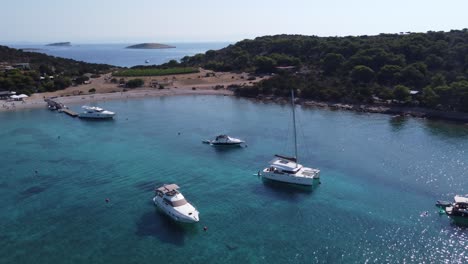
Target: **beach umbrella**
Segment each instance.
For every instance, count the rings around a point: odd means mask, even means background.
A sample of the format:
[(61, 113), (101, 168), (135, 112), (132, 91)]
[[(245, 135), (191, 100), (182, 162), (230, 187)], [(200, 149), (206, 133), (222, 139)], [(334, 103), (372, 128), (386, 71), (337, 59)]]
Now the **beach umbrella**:
[(24, 94), (21, 94), (16, 97), (18, 98), (27, 98), (28, 96)]
[(10, 98), (15, 99), (21, 98), (17, 95), (13, 95), (11, 96), (10, 97)]

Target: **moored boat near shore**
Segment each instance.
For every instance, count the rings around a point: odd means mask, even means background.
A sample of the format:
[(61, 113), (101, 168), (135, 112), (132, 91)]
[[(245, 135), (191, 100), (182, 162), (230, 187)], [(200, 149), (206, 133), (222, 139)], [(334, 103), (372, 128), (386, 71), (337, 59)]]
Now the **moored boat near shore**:
[(99, 119), (109, 119), (114, 117), (115, 113), (110, 111), (105, 110), (99, 107), (83, 106), (84, 111), (81, 113), (79, 115), (80, 118)]

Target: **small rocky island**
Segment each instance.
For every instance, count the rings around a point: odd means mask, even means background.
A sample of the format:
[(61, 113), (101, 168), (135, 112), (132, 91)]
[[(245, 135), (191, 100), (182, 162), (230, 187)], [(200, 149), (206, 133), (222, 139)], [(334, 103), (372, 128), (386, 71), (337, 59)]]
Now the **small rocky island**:
[(177, 48), (174, 46), (164, 44), (154, 43), (143, 43), (141, 44), (132, 45), (125, 48), (132, 49), (162, 49), (173, 48)]
[(58, 42), (56, 43), (52, 43), (45, 45), (48, 46), (71, 46), (71, 43), (69, 42)]

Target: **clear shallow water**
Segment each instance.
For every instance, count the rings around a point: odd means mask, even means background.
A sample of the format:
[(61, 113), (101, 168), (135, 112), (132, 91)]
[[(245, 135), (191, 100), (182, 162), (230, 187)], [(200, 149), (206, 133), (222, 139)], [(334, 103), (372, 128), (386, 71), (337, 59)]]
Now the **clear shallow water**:
[[(194, 55), (199, 53), (203, 53), (210, 49), (215, 50), (223, 48), (231, 44), (224, 42), (209, 42), (205, 43), (170, 43), (177, 48), (163, 49), (126, 49), (125, 47), (134, 44), (73, 44), (69, 47), (52, 46), (48, 46), (36, 44), (13, 44), (7, 45), (13, 48), (24, 49), (39, 49), (33, 52), (39, 52), (54, 56), (73, 59), (93, 63), (101, 63), (119, 66), (128, 67), (139, 65), (146, 65), (161, 64), (173, 60), (178, 60), (186, 56)], [(148, 64), (145, 63), (146, 60), (150, 60)]]
[[(468, 194), (468, 126), (415, 119), (394, 120), (385, 115), (306, 109), (298, 108), (300, 155), (302, 163), (322, 169), (322, 184), (309, 189), (262, 181), (253, 175), (269, 161), (274, 153), (290, 153), (290, 108), (286, 106), (253, 103), (247, 100), (219, 96), (182, 96), (136, 100), (103, 102), (98, 105), (118, 112), (117, 119), (109, 122), (89, 122), (45, 110), (20, 111), (13, 113), (0, 113), (0, 238), (0, 262), (9, 263), (185, 263), (373, 263), (434, 262), (463, 263), (468, 261), (468, 229), (456, 227), (445, 217), (438, 214), (434, 202), (439, 199), (451, 200), (454, 194)], [(151, 201), (154, 185), (177, 182), (185, 196), (197, 206), (201, 214), (201, 223), (194, 225), (176, 224), (156, 210)], [(248, 148), (218, 149), (200, 142), (221, 132), (231, 134), (247, 140)], [(419, 216), (428, 210), (428, 217)]]

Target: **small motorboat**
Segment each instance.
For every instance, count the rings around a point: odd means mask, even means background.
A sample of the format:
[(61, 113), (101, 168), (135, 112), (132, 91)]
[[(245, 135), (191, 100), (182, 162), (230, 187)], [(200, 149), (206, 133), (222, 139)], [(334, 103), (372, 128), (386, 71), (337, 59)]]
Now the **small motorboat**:
[(185, 199), (185, 197), (178, 191), (179, 187), (177, 184), (166, 184), (155, 189), (156, 195), (153, 199), (154, 204), (161, 210), (171, 218), (176, 221), (187, 223), (194, 223), (199, 222), (199, 213), (197, 209)]
[(203, 143), (204, 143), (216, 146), (238, 146), (245, 142), (243, 140), (236, 138), (231, 137), (223, 134), (224, 135), (219, 135), (213, 140), (204, 140)]
[(454, 202), (450, 203), (451, 202), (437, 201), (436, 205), (444, 210), (447, 215), (453, 220), (455, 224), (466, 226), (468, 226), (468, 197), (464, 196), (456, 195), (454, 198)]

